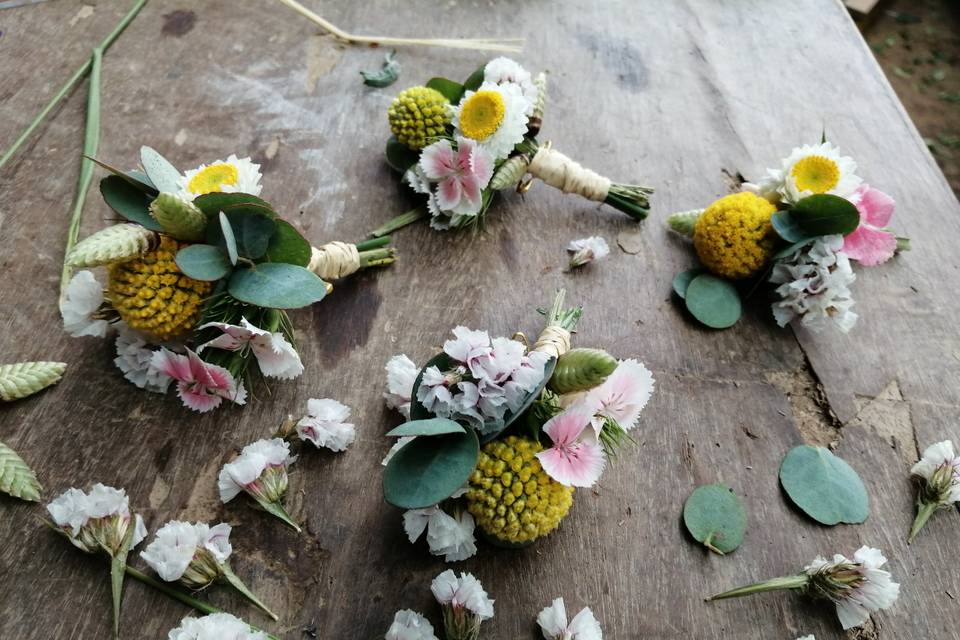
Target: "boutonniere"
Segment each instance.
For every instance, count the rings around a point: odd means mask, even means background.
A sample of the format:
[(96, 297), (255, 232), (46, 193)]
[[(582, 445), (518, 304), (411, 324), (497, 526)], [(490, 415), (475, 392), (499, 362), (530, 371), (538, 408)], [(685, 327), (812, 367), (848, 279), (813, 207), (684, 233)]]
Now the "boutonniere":
[(701, 265), (677, 275), (672, 286), (694, 318), (711, 329), (731, 327), (741, 316), (741, 297), (752, 295), (764, 281), (774, 285), (773, 317), (781, 327), (795, 320), (815, 332), (831, 325), (847, 333), (857, 321), (851, 287), (856, 278), (850, 262), (872, 267), (890, 259), (897, 251), (909, 249), (909, 240), (895, 235), (888, 226), (894, 211), (894, 199), (864, 182), (856, 173), (857, 163), (825, 139), (819, 144), (795, 148), (778, 169), (769, 169), (766, 178), (758, 184), (742, 183), (740, 192), (722, 197), (706, 208), (670, 215), (667, 223), (675, 231), (691, 238)]
[(486, 64), (461, 83), (437, 76), (423, 85), (406, 89), (393, 100), (387, 114), (392, 136), (387, 142), (386, 159), (412, 190), (426, 197), (425, 204), (388, 222), (372, 234), (382, 236), (429, 215), (431, 227), (441, 230), (470, 227), (481, 223), (496, 193), (510, 188), (526, 193), (535, 178), (566, 193), (573, 193), (596, 202), (608, 204), (637, 220), (647, 217), (652, 188), (615, 182), (581, 165), (552, 147), (551, 142), (541, 143), (537, 141), (546, 105), (546, 77), (542, 72), (536, 77), (510, 58), (499, 57)]
[(105, 288), (90, 271), (80, 271), (64, 282), (61, 310), (65, 328), (71, 335), (105, 337), (112, 325), (118, 328), (116, 363), (127, 379), (143, 389), (163, 393), (173, 383), (184, 405), (196, 411), (208, 412), (226, 401), (244, 405), (250, 384), (262, 378), (293, 379), (303, 372), (289, 311), (321, 301), (334, 287), (330, 283), (365, 268), (393, 263), (394, 255), (387, 237), (360, 243), (332, 242), (315, 248), (267, 202), (258, 197), (261, 191), (259, 165), (234, 155), (183, 174), (152, 148), (141, 148), (142, 170), (124, 172), (101, 163), (112, 173), (99, 183), (106, 204), (127, 221), (104, 229), (68, 248), (66, 275), (73, 268), (108, 267), (108, 279)]
[(441, 352), (418, 370), (407, 356), (397, 356), (389, 361), (387, 403), (409, 416), (409, 421), (386, 434), (398, 438), (385, 460), (383, 484), (386, 501), (405, 510), (404, 525), (411, 543), (425, 533), (431, 552), (453, 562), (475, 554), (474, 527), (494, 544), (510, 547), (527, 545), (555, 530), (572, 506), (575, 487), (592, 487), (599, 479), (609, 459), (629, 437), (654, 389), (651, 373), (636, 360), (619, 360), (599, 349), (571, 349), (571, 336), (583, 311), (564, 308), (562, 290), (546, 314), (546, 326), (532, 346), (527, 345), (521, 336), (491, 338), (486, 332), (457, 327)]

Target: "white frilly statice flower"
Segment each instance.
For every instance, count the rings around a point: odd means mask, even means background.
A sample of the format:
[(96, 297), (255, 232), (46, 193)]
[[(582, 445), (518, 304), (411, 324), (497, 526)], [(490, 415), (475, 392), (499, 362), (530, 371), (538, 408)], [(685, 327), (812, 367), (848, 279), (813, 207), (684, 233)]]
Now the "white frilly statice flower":
[(70, 488), (47, 505), (47, 509), (54, 523), (77, 548), (89, 553), (95, 553), (101, 550), (111, 556), (121, 552), (123, 542), (131, 526), (133, 526), (130, 548), (136, 547), (146, 536), (147, 532), (141, 516), (130, 514), (129, 501), (125, 491), (98, 483), (94, 485), (89, 493), (75, 488)]
[(555, 598), (551, 605), (543, 609), (537, 617), (537, 623), (540, 627), (544, 638), (548, 640), (602, 640), (603, 636), (601, 628), (589, 607), (585, 607), (568, 623), (565, 606), (563, 598)]
[(395, 612), (394, 619), (385, 636), (385, 640), (437, 640), (433, 627), (425, 617), (417, 612), (408, 609)]
[(513, 60), (505, 57), (499, 57), (488, 62), (484, 69), (484, 82), (498, 85), (511, 84), (516, 86), (529, 103), (529, 107), (526, 112), (527, 117), (532, 115), (534, 107), (539, 97), (539, 91), (533, 80), (531, 73)]
[(312, 399), (308, 399), (308, 415), (302, 418), (297, 422), (296, 429), (301, 440), (310, 442), (319, 448), (324, 447), (336, 452), (343, 452), (355, 439), (355, 425), (345, 422), (349, 417), (351, 412), (350, 408), (333, 399)]
[(953, 504), (960, 503), (960, 458), (956, 454), (952, 442), (948, 440), (931, 445), (925, 449), (921, 458), (911, 469), (911, 473), (920, 483), (917, 505), (917, 514), (910, 532), (909, 541), (912, 542), (931, 516), (940, 509), (951, 508)]
[(471, 573), (461, 573), (459, 577), (450, 569), (440, 574), (432, 581), (431, 590), (441, 607), (443, 614), (445, 633), (447, 640), (477, 640), (482, 622), (494, 616), (494, 601), (490, 599), (479, 581)]
[(459, 326), (453, 330), (455, 339), (444, 342), (444, 351), (454, 362), (448, 370), (442, 371), (436, 366), (427, 367), (417, 392), (417, 399), (432, 413), (440, 417), (465, 421), (483, 434), (498, 429), (508, 411), (518, 411), (527, 396), (543, 381), (545, 364), (549, 357), (546, 353), (537, 351), (527, 353), (524, 345), (518, 341), (505, 338), (490, 339), (488, 333)]
[[(445, 562), (454, 562), (464, 560), (475, 555), (477, 550), (474, 536), (475, 522), (473, 516), (463, 509), (454, 515), (449, 514), (438, 505), (425, 508), (409, 510), (404, 513), (404, 529), (411, 543), (415, 542), (426, 531), (428, 544), (431, 554), (444, 557)], [(460, 491), (450, 497), (454, 498), (459, 497), (464, 491)]]
[(189, 588), (196, 590), (204, 588), (221, 577), (232, 553), (232, 547), (229, 541), (231, 526), (223, 522), (212, 527), (206, 524), (170, 521), (158, 530), (154, 539), (141, 554), (142, 559), (166, 582), (180, 581)]
[(572, 253), (569, 263), (568, 268), (573, 269), (604, 258), (611, 252), (605, 239), (599, 236), (593, 236), (571, 241), (567, 247), (567, 251)]
[(227, 503), (241, 493), (246, 493), (268, 512), (277, 517), (299, 532), (300, 528), (285, 511), (281, 502), (288, 489), (288, 466), (295, 461), (296, 457), (291, 455), (289, 443), (281, 438), (262, 439), (244, 447), (239, 456), (221, 469), (218, 480), (219, 495), (222, 502)]
[(170, 631), (168, 635), (168, 640), (268, 640), (268, 635), (261, 631), (255, 630), (242, 620), (228, 613), (215, 613), (198, 618), (188, 617), (182, 620), (180, 626)]
[(784, 326), (798, 317), (802, 325), (814, 331), (820, 331), (832, 322), (844, 333), (852, 329), (859, 317), (851, 309), (854, 303), (849, 287), (856, 280), (848, 258), (842, 251), (844, 238), (839, 235), (819, 237), (810, 245), (798, 249), (791, 255), (775, 263), (769, 282), (780, 285), (775, 289), (781, 300), (773, 304), (773, 313), (778, 325)]
[(387, 375), (387, 390), (384, 395), (387, 406), (400, 412), (405, 418), (409, 419), (411, 402), (414, 384), (419, 373), (419, 369), (411, 359), (403, 353), (390, 358), (385, 367)]
[(880, 568), (888, 561), (880, 550), (864, 546), (854, 552), (853, 561), (840, 554), (835, 554), (831, 562), (819, 556), (803, 570), (810, 578), (810, 592), (835, 602), (838, 617), (844, 630), (860, 626), (866, 622), (872, 613), (891, 607), (899, 596), (899, 584), (892, 581), (891, 573)]
[(67, 285), (65, 301), (59, 306), (65, 331), (73, 337), (90, 336), (104, 338), (108, 332), (109, 323), (98, 316), (98, 312), (104, 301), (104, 289), (102, 284), (98, 282), (92, 272), (85, 270), (76, 273)]
[(162, 394), (166, 392), (173, 379), (152, 365), (154, 352), (149, 346), (144, 337), (121, 321), (117, 326), (116, 348), (117, 356), (113, 361), (127, 380), (139, 388), (152, 392)]

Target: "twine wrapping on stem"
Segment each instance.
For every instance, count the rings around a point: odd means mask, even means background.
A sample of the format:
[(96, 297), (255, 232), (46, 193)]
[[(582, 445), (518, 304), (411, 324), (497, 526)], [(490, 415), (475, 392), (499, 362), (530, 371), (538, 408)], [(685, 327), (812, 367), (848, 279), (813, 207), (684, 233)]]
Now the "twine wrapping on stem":
[(565, 193), (575, 193), (593, 201), (604, 202), (608, 195), (611, 184), (610, 180), (583, 166), (562, 153), (551, 148), (549, 143), (539, 147), (528, 168), (528, 172), (545, 183), (560, 190)]
[(545, 353), (557, 359), (571, 348), (571, 335), (570, 331), (558, 325), (548, 325), (539, 336), (531, 351), (537, 351)]
[(307, 268), (323, 280), (336, 280), (351, 275), (360, 269), (361, 264), (359, 252), (356, 245), (342, 242), (335, 241), (318, 248), (312, 246), (312, 256)]

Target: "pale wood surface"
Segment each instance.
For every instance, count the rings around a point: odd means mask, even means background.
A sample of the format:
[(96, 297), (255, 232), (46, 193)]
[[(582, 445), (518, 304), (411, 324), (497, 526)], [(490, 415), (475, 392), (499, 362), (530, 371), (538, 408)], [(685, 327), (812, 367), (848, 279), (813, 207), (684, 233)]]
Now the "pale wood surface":
[[(490, 549), (455, 568), (475, 572), (498, 603), (485, 638), (534, 638), (536, 612), (560, 595), (572, 612), (591, 605), (610, 639), (844, 637), (830, 609), (784, 593), (706, 605), (701, 598), (715, 591), (796, 570), (819, 553), (851, 553), (863, 543), (885, 550), (904, 594), (894, 610), (875, 617), (871, 638), (960, 638), (960, 574), (955, 570), (959, 514), (938, 514), (914, 546), (905, 546), (914, 495), (906, 473), (921, 447), (945, 437), (960, 443), (960, 349), (956, 327), (960, 207), (839, 1), (504, 2), (309, 3), (349, 31), (417, 36), (527, 36), (526, 67), (550, 71), (552, 96), (542, 136), (586, 165), (622, 181), (643, 181), (659, 189), (636, 256), (621, 252), (575, 275), (562, 274), (565, 244), (572, 238), (636, 230), (623, 215), (541, 188), (494, 206), (485, 234), (438, 234), (421, 225), (395, 237), (403, 260), (390, 269), (357, 277), (313, 309), (295, 314), (307, 374), (246, 407), (199, 416), (126, 384), (112, 365), (112, 344), (64, 335), (56, 308), (57, 284), (82, 135), (83, 90), (75, 93), (0, 177), (0, 352), (2, 360), (59, 359), (71, 363), (63, 383), (41, 395), (0, 409), (0, 437), (36, 467), (49, 499), (69, 486), (102, 482), (126, 488), (153, 530), (171, 517), (235, 523), (236, 571), (283, 619), (274, 626), (223, 589), (209, 593), (210, 600), (286, 638), (382, 638), (395, 609), (418, 608), (440, 625), (428, 583), (445, 565), (404, 539), (399, 512), (382, 503), (379, 462), (389, 443), (381, 435), (398, 421), (382, 407), (383, 363), (397, 351), (422, 361), (461, 323), (499, 335), (538, 330), (537, 307), (560, 285), (587, 308), (578, 342), (647, 362), (659, 385), (636, 433), (640, 448), (624, 453), (595, 492), (583, 491), (557, 534), (522, 552)], [(353, 239), (411, 205), (382, 160), (386, 107), (395, 91), (433, 76), (466, 77), (483, 54), (404, 49), (402, 81), (389, 90), (362, 86), (357, 71), (379, 67), (382, 51), (337, 48), (289, 11), (270, 2), (151, 2), (104, 60), (102, 158), (120, 165), (133, 164), (140, 143), (157, 147), (184, 169), (235, 152), (264, 162), (264, 194), (314, 241)], [(849, 337), (777, 330), (761, 300), (736, 328), (718, 333), (698, 329), (669, 298), (672, 274), (692, 263), (692, 250), (662, 228), (663, 215), (707, 203), (724, 192), (721, 167), (756, 176), (795, 145), (817, 139), (824, 123), (831, 138), (860, 162), (862, 175), (898, 199), (897, 228), (913, 238), (916, 250), (876, 269), (860, 269), (854, 291), (862, 321)], [(107, 570), (37, 524), (40, 508), (0, 498), (0, 638), (105, 639), (110, 626)], [(80, 0), (60, 0), (0, 14), (0, 142), (9, 142), (127, 9), (128, 2), (102, 2), (85, 18)], [(308, 397), (335, 397), (354, 408), (359, 440), (346, 454), (308, 452), (297, 466), (289, 510), (307, 526), (301, 537), (242, 504), (220, 506), (215, 475), (235, 449), (270, 432), (286, 413), (301, 411)], [(788, 506), (777, 482), (777, 467), (788, 447), (804, 441), (840, 441), (838, 451), (863, 475), (872, 496), (872, 516), (863, 526), (819, 527)], [(681, 503), (696, 483), (725, 482), (746, 498), (751, 526), (743, 547), (725, 559), (706, 554), (683, 533)], [(124, 638), (163, 638), (188, 610), (131, 581), (124, 604)], [(82, 233), (99, 229), (110, 215), (93, 192)], [(815, 404), (816, 380), (822, 382), (829, 405)]]

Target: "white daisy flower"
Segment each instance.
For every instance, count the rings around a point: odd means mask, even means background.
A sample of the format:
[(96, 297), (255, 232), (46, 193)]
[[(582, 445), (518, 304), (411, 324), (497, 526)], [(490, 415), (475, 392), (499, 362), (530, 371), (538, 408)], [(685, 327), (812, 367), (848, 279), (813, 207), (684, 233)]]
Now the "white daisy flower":
[(146, 536), (146, 528), (140, 515), (130, 514), (129, 501), (125, 491), (98, 483), (94, 485), (89, 493), (75, 488), (70, 488), (47, 505), (47, 510), (54, 522), (67, 536), (75, 546), (88, 553), (94, 553), (101, 550), (112, 556), (118, 552), (131, 524), (134, 528), (130, 549), (139, 544)]
[(215, 613), (198, 618), (188, 617), (182, 620), (180, 626), (170, 631), (168, 635), (168, 640), (268, 640), (267, 634), (259, 630), (255, 630), (242, 620), (228, 613)]
[(157, 531), (155, 538), (141, 554), (142, 559), (165, 581), (171, 582), (180, 580), (187, 587), (195, 590), (204, 588), (222, 576), (226, 565), (232, 552), (232, 547), (229, 541), (231, 526), (223, 522), (212, 527), (206, 524), (170, 521)]
[(387, 391), (383, 394), (388, 407), (399, 411), (405, 418), (409, 419), (410, 406), (413, 393), (414, 384), (419, 373), (419, 369), (411, 359), (404, 354), (400, 354), (390, 358), (385, 367), (387, 374)]
[(769, 198), (774, 192), (785, 202), (792, 204), (807, 196), (826, 193), (846, 198), (853, 194), (862, 181), (855, 173), (857, 166), (855, 161), (847, 156), (841, 156), (839, 149), (829, 142), (825, 142), (815, 145), (806, 145), (793, 149), (790, 155), (782, 161), (781, 169), (768, 169), (768, 176), (757, 185), (749, 185), (748, 189), (759, 193)]
[(844, 630), (863, 625), (869, 618), (871, 613), (891, 607), (899, 596), (899, 584), (892, 581), (891, 573), (880, 568), (888, 561), (878, 549), (863, 546), (855, 552), (852, 561), (837, 553), (830, 562), (819, 556), (803, 570), (810, 578), (810, 590), (835, 602), (838, 617)]
[(104, 288), (96, 279), (92, 272), (84, 270), (76, 273), (67, 285), (66, 298), (61, 305), (60, 310), (65, 331), (73, 337), (90, 336), (104, 338), (108, 330), (108, 321), (98, 318), (98, 312), (104, 301)]
[(385, 640), (437, 640), (433, 627), (427, 619), (419, 613), (411, 610), (400, 610), (395, 613), (394, 619), (385, 636)]
[(567, 251), (572, 253), (569, 263), (568, 268), (572, 269), (606, 257), (610, 251), (609, 247), (604, 238), (597, 236), (593, 236), (571, 241), (567, 247)]
[(203, 163), (199, 168), (188, 171), (180, 179), (180, 191), (178, 195), (186, 200), (191, 201), (198, 196), (214, 192), (237, 193), (244, 193), (256, 196), (260, 194), (262, 188), (259, 183), (261, 178), (260, 165), (253, 163), (250, 158), (238, 158), (235, 154), (231, 154), (226, 160), (218, 160), (208, 165)]
[(497, 85), (486, 81), (476, 92), (467, 91), (459, 105), (454, 110), (453, 123), (457, 131), (457, 135), (475, 140), (492, 155), (494, 160), (505, 158), (511, 153), (516, 144), (522, 141), (527, 129), (527, 112), (530, 107), (530, 103), (517, 85), (510, 84)]
[(589, 607), (585, 607), (568, 623), (563, 598), (556, 598), (551, 605), (543, 609), (537, 616), (537, 622), (542, 631), (543, 637), (547, 640), (602, 640), (603, 634), (600, 626)]
[[(432, 555), (443, 556), (446, 562), (454, 562), (464, 560), (475, 555), (477, 549), (474, 536), (475, 522), (471, 514), (463, 510), (455, 516), (449, 514), (436, 505), (431, 507), (406, 511), (403, 516), (405, 533), (412, 544), (426, 531), (428, 544)], [(458, 493), (451, 497), (463, 495)]]
[(511, 84), (517, 86), (530, 104), (526, 114), (528, 116), (532, 115), (534, 107), (539, 97), (539, 90), (533, 81), (531, 73), (513, 60), (505, 57), (499, 57), (488, 62), (484, 69), (484, 82), (498, 85)]
[(349, 417), (351, 412), (350, 408), (333, 399), (308, 399), (308, 415), (302, 418), (297, 424), (297, 432), (301, 440), (309, 441), (317, 447), (325, 447), (336, 452), (344, 451), (355, 439), (355, 428), (353, 424), (345, 422)]
[(842, 251), (843, 237), (839, 235), (818, 237), (812, 244), (797, 250), (794, 254), (776, 262), (771, 273), (770, 282), (781, 285), (775, 291), (782, 299), (772, 305), (776, 321), (782, 327), (798, 317), (804, 326), (817, 332), (832, 322), (845, 334), (856, 324), (858, 315), (850, 310), (854, 303), (849, 287), (856, 279), (847, 256)]
[(152, 392), (162, 394), (166, 392), (172, 379), (164, 373), (153, 366), (153, 356), (154, 352), (149, 346), (143, 336), (121, 321), (117, 326), (116, 351), (118, 356), (113, 360), (116, 365), (123, 373), (125, 378), (139, 388)]

